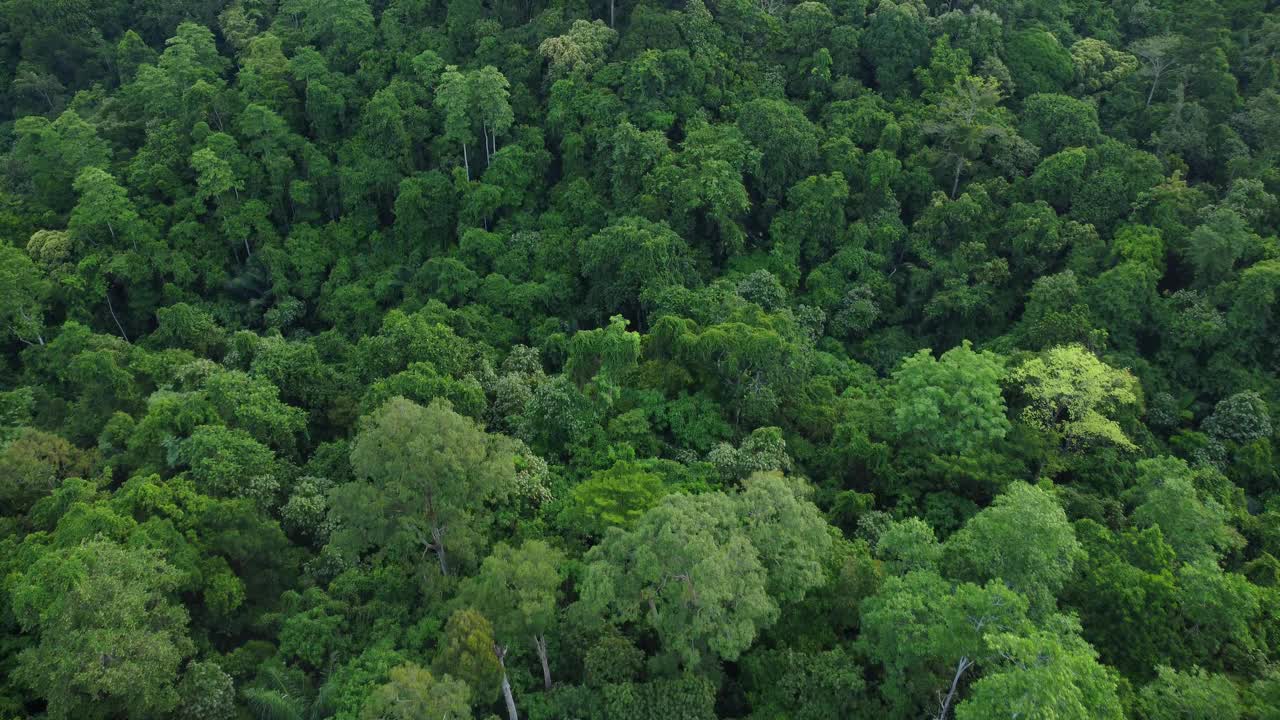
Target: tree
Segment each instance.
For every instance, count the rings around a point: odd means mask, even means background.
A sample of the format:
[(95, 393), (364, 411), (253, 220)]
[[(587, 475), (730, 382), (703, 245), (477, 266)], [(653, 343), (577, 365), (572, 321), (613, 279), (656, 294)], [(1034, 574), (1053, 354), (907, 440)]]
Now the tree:
[(1031, 612), (1038, 615), (1054, 610), (1057, 595), (1085, 554), (1056, 498), (1043, 489), (1017, 481), (996, 498), (992, 505), (971, 518), (946, 544), (947, 568), (957, 576), (980, 582), (1000, 581), (1029, 598)]
[(1140, 527), (1159, 526), (1163, 536), (1174, 549), (1180, 561), (1188, 563), (1218, 560), (1222, 552), (1243, 544), (1243, 540), (1230, 526), (1226, 509), (1211, 497), (1201, 498), (1193, 481), (1193, 472), (1182, 459), (1162, 457), (1142, 460), (1137, 463), (1139, 476), (1136, 490), (1142, 499), (1133, 512), (1133, 520)]
[(15, 140), (11, 156), (31, 184), (31, 200), (60, 214), (66, 212), (72, 207), (75, 198), (73, 183), (84, 169), (90, 167), (106, 168), (110, 160), (110, 148), (97, 134), (96, 128), (84, 120), (73, 110), (66, 110), (52, 122), (40, 116), (23, 117), (14, 123)]
[(759, 98), (744, 104), (737, 118), (737, 126), (745, 139), (760, 152), (758, 180), (766, 194), (777, 195), (808, 175), (817, 159), (820, 145), (815, 127), (798, 107), (784, 100)]
[(462, 608), (451, 614), (445, 626), (432, 667), (435, 674), (445, 677), (456, 677), (472, 690), (477, 701), (488, 704), (497, 698), (499, 685), (506, 675), (496, 652), (492, 625), (481, 613), (472, 608)]
[[(195, 151), (190, 158), (190, 163), (197, 175), (197, 186), (196, 197), (202, 202), (213, 199), (220, 215), (224, 232), (230, 240), (239, 235), (246, 252), (245, 260), (252, 256), (252, 248), (249, 242), (250, 232), (246, 232), (245, 223), (236, 221), (245, 219), (237, 213), (244, 207), (266, 206), (259, 201), (241, 202), (240, 191), (245, 189), (245, 181), (235, 161), (244, 159), (237, 151), (230, 155), (225, 151), (234, 147), (234, 140), (220, 133), (211, 136), (205, 146)], [(228, 192), (233, 193), (233, 199), (227, 197)]]
[(363, 52), (372, 46), (376, 38), (376, 27), (371, 6), (364, 0), (284, 0), (280, 4), (272, 29), (276, 34), (297, 46), (310, 45), (322, 49), (330, 62), (348, 72), (353, 72)]
[(913, 571), (938, 571), (938, 564), (942, 557), (943, 547), (938, 541), (933, 528), (919, 518), (914, 517), (893, 522), (879, 534), (875, 546), (876, 556), (882, 561), (888, 574), (903, 576)]
[(178, 687), (178, 691), (181, 698), (179, 711), (176, 716), (182, 720), (233, 720), (236, 716), (236, 693), (233, 679), (216, 663), (210, 660), (189, 662)]
[(635, 462), (618, 462), (606, 470), (594, 472), (589, 478), (573, 487), (569, 505), (565, 511), (567, 521), (587, 535), (603, 537), (610, 527), (630, 528), (668, 492), (660, 476)]
[(953, 199), (958, 191), (961, 174), (967, 162), (978, 158), (986, 147), (1004, 136), (1007, 132), (1000, 104), (1002, 95), (998, 81), (993, 79), (964, 76), (946, 89), (937, 100), (935, 111), (936, 118), (925, 125), (926, 132), (939, 140), (946, 153), (955, 157), (955, 163), (950, 194)]
[(1088, 160), (1087, 155), (1083, 148), (1071, 148), (1045, 158), (1036, 168), (1031, 178), (1031, 184), (1037, 196), (1043, 199), (1059, 211), (1064, 211), (1070, 208), (1073, 198), (1082, 182)]
[(447, 675), (437, 679), (428, 671), (413, 663), (407, 663), (391, 669), (387, 682), (375, 688), (362, 705), (360, 711), (360, 720), (467, 720), (472, 717), (470, 702), (470, 691), (466, 684)]
[[(514, 457), (511, 442), (502, 436), (487, 435), (475, 422), (454, 412), (446, 401), (436, 400), (425, 408), (402, 398), (393, 398), (367, 418), (351, 447), (350, 464), (356, 476), (372, 485), (360, 483), (340, 486), (329, 504), (335, 521), (342, 524), (345, 540), (360, 549), (390, 540), (392, 536), (408, 536), (424, 552), (435, 553), (442, 574), (450, 575), (449, 552), (474, 543), (482, 516), (480, 504), (508, 493), (514, 481)], [(385, 517), (365, 517), (369, 513), (385, 513)]]
[(7, 245), (0, 245), (0, 321), (5, 337), (11, 336), (26, 344), (45, 345), (44, 326), (45, 303), (51, 289), (50, 284), (32, 261), (28, 254), (20, 249)]
[(698, 496), (667, 496), (630, 530), (611, 529), (600, 544), (591, 549), (585, 557), (588, 565), (581, 592), (588, 605), (621, 622), (646, 621), (656, 632), (664, 647), (688, 665), (697, 665), (704, 651), (732, 660), (736, 658), (751, 644), (759, 630), (775, 621), (779, 610), (766, 591), (767, 575), (758, 553), (741, 529), (733, 501), (726, 495), (716, 493)]
[(16, 511), (24, 511), (40, 498), (53, 492), (67, 478), (89, 476), (92, 456), (58, 436), (29, 427), (23, 427), (10, 432), (0, 431), (0, 437), (8, 436), (0, 449), (0, 501)]
[(507, 131), (514, 121), (514, 115), (509, 102), (509, 81), (498, 69), (490, 64), (474, 72), (470, 80), (472, 99), (482, 127), (482, 135), (486, 140), (486, 162), (490, 162), (494, 153), (498, 150), (497, 136)]
[(849, 187), (842, 173), (827, 175), (817, 175), (806, 178), (793, 185), (787, 192), (787, 209), (777, 215), (769, 229), (775, 244), (775, 253), (783, 251), (791, 255), (798, 255), (809, 263), (816, 264), (830, 258), (839, 240), (833, 236), (832, 228), (842, 228), (846, 223), (845, 209), (850, 195)]
[(1010, 376), (1013, 381), (1020, 384), (1027, 402), (1022, 412), (1023, 419), (1034, 427), (1059, 433), (1067, 444), (1107, 443), (1125, 449), (1135, 448), (1118, 423), (1109, 416), (1125, 408), (1139, 404), (1139, 386), (1129, 371), (1111, 368), (1079, 344), (1053, 347), (1016, 368)]
[(497, 136), (511, 127), (514, 117), (509, 102), (509, 83), (506, 77), (493, 66), (486, 66), (478, 70), (462, 71), (452, 65), (445, 68), (436, 91), (434, 104), (445, 113), (445, 138), (461, 144), (468, 182), (471, 176), (467, 147), (475, 138), (475, 125), (480, 125), (487, 164), (497, 148)]
[(191, 158), (191, 165), (197, 174), (198, 197), (202, 199), (219, 198), (227, 192), (232, 191), (238, 201), (240, 190), (244, 189), (244, 181), (238, 178), (229, 160), (221, 156), (211, 147), (204, 147), (196, 151)]
[(1117, 668), (1127, 677), (1142, 677), (1152, 672), (1152, 662), (1166, 662), (1180, 645), (1177, 590), (1174, 575), (1175, 554), (1157, 528), (1129, 528), (1115, 534), (1091, 519), (1076, 522), (1075, 532), (1088, 554), (1079, 565), (1079, 573), (1065, 588), (1062, 602), (1080, 615), (1084, 635), (1099, 651), (1107, 664)]
[(1184, 39), (1178, 35), (1164, 34), (1142, 39), (1132, 45), (1130, 50), (1142, 62), (1151, 82), (1151, 86), (1146, 98), (1146, 106), (1150, 107), (1156, 92), (1164, 76), (1179, 65)]
[(934, 572), (925, 570), (887, 578), (877, 592), (863, 602), (860, 613), (861, 634), (858, 641), (870, 660), (882, 666), (885, 674), (879, 691), (895, 717), (921, 717), (928, 713), (940, 720), (947, 718), (966, 679), (999, 656), (991, 642), (997, 632), (1019, 634), (1029, 631), (1026, 599), (996, 581), (981, 587), (970, 583), (951, 583)]
[(588, 75), (602, 65), (609, 50), (616, 41), (618, 33), (599, 20), (589, 21), (579, 19), (574, 21), (567, 33), (543, 40), (538, 49), (539, 54), (547, 58), (550, 81), (577, 74)]
[(1210, 416), (1205, 419), (1202, 426), (1205, 432), (1216, 438), (1243, 444), (1271, 436), (1273, 430), (1267, 404), (1256, 391), (1244, 391), (1232, 395), (1218, 402)]
[(253, 103), (260, 103), (281, 114), (292, 115), (296, 104), (292, 91), (288, 83), (288, 60), (284, 55), (281, 40), (271, 33), (264, 33), (250, 40), (237, 78), (246, 99)]
[(287, 455), (295, 452), (297, 435), (306, 429), (306, 414), (301, 410), (281, 401), (279, 389), (263, 376), (236, 371), (224, 371), (212, 374), (204, 382), (204, 388), (209, 401), (228, 426), (240, 428), (259, 442)]
[(1086, 93), (1095, 93), (1112, 87), (1137, 70), (1139, 62), (1132, 54), (1111, 47), (1106, 41), (1096, 38), (1082, 38), (1071, 45), (1070, 52), (1075, 65), (1076, 81), (1079, 89)]
[(1064, 91), (1073, 78), (1075, 69), (1072, 56), (1053, 33), (1037, 28), (1029, 28), (1005, 33), (1003, 57), (1008, 67), (1008, 72), (1013, 86), (1021, 96), (1027, 96), (1039, 93), (1055, 93)]
[(1025, 99), (1020, 116), (1020, 133), (1028, 140), (1041, 148), (1044, 154), (1056, 153), (1069, 147), (1091, 146), (1101, 137), (1096, 108), (1088, 102), (1057, 94), (1035, 94)]
[(1192, 232), (1187, 242), (1186, 255), (1195, 272), (1196, 285), (1202, 288), (1217, 286), (1232, 275), (1236, 265), (1257, 243), (1257, 239), (1241, 216), (1234, 209), (1223, 207), (1211, 211), (1205, 221)]
[(1121, 720), (1124, 716), (1114, 673), (1098, 662), (1094, 649), (1074, 634), (1074, 627), (1064, 633), (1036, 631), (1025, 637), (1004, 633), (989, 639), (992, 649), (1001, 658), (983, 677), (974, 683), (967, 698), (956, 706), (955, 720), (978, 720), (1001, 717), (1053, 720)]
[(824, 720), (837, 717), (848, 718), (863, 717), (875, 706), (868, 701), (868, 687), (864, 677), (865, 669), (851, 651), (840, 645), (833, 649), (824, 651), (808, 651), (789, 648), (773, 650), (756, 650), (742, 660), (739, 667), (743, 669), (744, 681), (753, 716), (799, 720)]
[(777, 620), (779, 600), (798, 600), (825, 580), (820, 561), (830, 541), (818, 511), (778, 474), (760, 474), (748, 480), (740, 494), (672, 495), (647, 512), (631, 531), (611, 528), (601, 543), (588, 552), (582, 591), (586, 604), (618, 622), (648, 621), (666, 648), (688, 667), (704, 662), (706, 653), (729, 660), (737, 659), (759, 632)]
[(478, 575), (465, 581), (460, 589), (460, 597), (493, 621), (495, 639), (494, 652), (502, 669), (501, 689), (511, 720), (517, 720), (516, 708), (505, 666), (505, 659), (511, 643), (519, 639), (532, 641), (541, 665), (545, 690), (551, 690), (551, 675), (547, 647), (547, 635), (555, 625), (565, 556), (543, 541), (531, 539), (516, 549), (500, 542), (482, 564)]
[(707, 459), (715, 468), (724, 483), (738, 483), (757, 473), (788, 470), (791, 466), (791, 460), (787, 454), (785, 441), (780, 428), (772, 427), (754, 429), (736, 448), (728, 443), (719, 443), (708, 452)]
[(641, 308), (649, 305), (651, 296), (670, 285), (681, 285), (693, 278), (693, 264), (687, 244), (664, 224), (651, 222), (637, 217), (627, 217), (619, 220), (583, 241), (580, 249), (583, 275), (590, 280), (590, 296), (594, 305), (609, 314), (621, 312), (627, 317), (642, 317)]
[(182, 581), (178, 572), (155, 552), (120, 545), (100, 537), (75, 547), (49, 550), (12, 581), (12, 609), (25, 631), (38, 635), (39, 641), (19, 654), (15, 677), (36, 691), (47, 703), (51, 718), (165, 717), (180, 701), (175, 688), (180, 664), (194, 649), (186, 631), (187, 613), (170, 595)]
[(590, 383), (610, 403), (617, 394), (626, 373), (635, 368), (640, 355), (640, 334), (626, 330), (627, 322), (620, 314), (610, 317), (609, 326), (576, 332), (569, 344), (568, 357), (565, 363), (565, 374), (581, 387)]
[(1140, 717), (1145, 720), (1239, 720), (1242, 712), (1237, 691), (1227, 677), (1206, 672), (1200, 668), (1193, 668), (1186, 672), (1180, 672), (1162, 664), (1157, 670), (1157, 678), (1139, 691), (1137, 704)]
[(809, 498), (810, 490), (803, 481), (785, 477), (779, 472), (756, 472), (742, 482), (742, 488), (735, 498), (747, 537), (757, 549), (768, 576), (767, 589), (771, 597), (780, 602), (800, 602), (810, 591), (826, 583), (824, 565), (832, 544), (829, 528), (824, 517)]
[(1233, 647), (1244, 653), (1256, 652), (1257, 644), (1254, 627), (1260, 613), (1262, 593), (1241, 574), (1225, 571), (1213, 560), (1202, 559), (1196, 562), (1183, 564), (1178, 570), (1179, 608), (1182, 619), (1182, 639), (1189, 658), (1201, 664), (1221, 664), (1220, 656), (1225, 648)]
[(892, 0), (882, 0), (870, 17), (868, 26), (860, 44), (862, 54), (874, 71), (878, 88), (887, 97), (893, 99), (908, 90), (913, 70), (925, 64), (930, 48), (928, 31), (918, 4), (909, 2), (896, 2)]
[(37, 67), (25, 62), (20, 64), (12, 78), (12, 93), (23, 99), (33, 99), (36, 110), (33, 114), (53, 113), (65, 106), (65, 94), (66, 88), (55, 75), (42, 71)]
[(963, 455), (1002, 439), (1010, 428), (999, 382), (1005, 373), (1002, 358), (990, 352), (974, 352), (969, 341), (944, 353), (936, 360), (930, 350), (923, 350), (905, 359), (899, 369), (894, 372), (891, 390), (895, 399), (894, 420), (897, 432), (907, 443), (920, 444), (938, 453)]
[(191, 468), (191, 476), (203, 493), (217, 497), (247, 497), (267, 508), (274, 506), (276, 497), (280, 490), (281, 480), (275, 457), (269, 448), (253, 439), (248, 433), (215, 425), (203, 425), (194, 429), (189, 437), (178, 446), (176, 455)]

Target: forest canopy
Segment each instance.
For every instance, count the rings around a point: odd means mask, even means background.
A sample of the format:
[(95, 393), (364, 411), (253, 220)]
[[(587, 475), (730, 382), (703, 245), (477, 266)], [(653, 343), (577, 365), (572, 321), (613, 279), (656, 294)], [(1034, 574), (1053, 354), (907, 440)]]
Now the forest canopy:
[(0, 720), (818, 720), (864, 718), (955, 720), (1278, 720), (1280, 712), (1280, 404), (1280, 7), (1260, 0), (0, 0)]

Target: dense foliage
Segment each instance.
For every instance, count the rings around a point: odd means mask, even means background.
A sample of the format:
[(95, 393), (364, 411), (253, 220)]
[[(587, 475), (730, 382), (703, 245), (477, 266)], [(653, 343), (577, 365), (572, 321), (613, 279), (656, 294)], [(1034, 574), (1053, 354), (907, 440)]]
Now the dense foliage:
[(211, 720), (255, 719), (814, 720), (834, 718), (1240, 720), (1280, 719), (1280, 469), (1272, 414), (1280, 410), (1280, 10), (1261, 0), (0, 0), (0, 718)]

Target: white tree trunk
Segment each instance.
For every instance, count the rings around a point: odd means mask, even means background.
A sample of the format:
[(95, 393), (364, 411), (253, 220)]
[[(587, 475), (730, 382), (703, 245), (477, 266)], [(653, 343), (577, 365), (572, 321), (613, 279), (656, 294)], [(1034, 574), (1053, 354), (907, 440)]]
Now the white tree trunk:
[(955, 697), (960, 681), (965, 673), (973, 664), (971, 660), (967, 657), (961, 657), (957, 664), (956, 671), (954, 675), (947, 694), (941, 702), (939, 711), (935, 720), (946, 720), (948, 714)]
[(127, 342), (130, 342), (129, 338), (115, 312), (113, 306), (110, 296), (110, 288), (107, 288), (106, 297), (109, 311), (119, 330), (123, 339)]
[(449, 572), (445, 548), (442, 541), (443, 535), (443, 530), (437, 526), (433, 526), (431, 531), (433, 544), (432, 548), (437, 557), (442, 575), (449, 576)]
[(550, 690), (552, 686), (552, 680), (549, 665), (546, 641), (545, 636), (539, 635), (535, 637), (535, 644), (538, 656), (542, 669), (545, 689)]
[(508, 714), (508, 720), (519, 720), (517, 711), (513, 696), (511, 687), (505, 667), (505, 655), (507, 651), (507, 647), (500, 647), (495, 642), (494, 651), (502, 670), (502, 677), (501, 686), (504, 699)]

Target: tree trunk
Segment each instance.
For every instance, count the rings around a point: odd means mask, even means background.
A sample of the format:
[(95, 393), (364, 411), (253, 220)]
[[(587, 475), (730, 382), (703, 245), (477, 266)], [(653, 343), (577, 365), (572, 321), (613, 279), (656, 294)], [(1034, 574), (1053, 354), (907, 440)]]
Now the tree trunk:
[(538, 656), (542, 669), (545, 689), (550, 690), (552, 686), (552, 681), (548, 659), (546, 640), (544, 635), (539, 635), (535, 637), (535, 644)]
[(106, 293), (106, 298), (110, 314), (115, 322), (120, 332), (122, 337), (126, 342), (130, 342), (128, 337), (114, 310), (110, 295), (110, 289), (108, 286)]
[(954, 199), (958, 190), (958, 186), (964, 163), (964, 158), (962, 155), (957, 157), (957, 162), (954, 174), (953, 185), (950, 197)]
[(442, 574), (446, 576), (449, 575), (446, 553), (442, 539), (443, 532), (441, 528), (437, 526), (433, 526), (431, 531), (433, 543), (433, 550), (437, 557)]
[(495, 644), (494, 649), (496, 655), (502, 669), (502, 676), (501, 687), (508, 714), (508, 720), (519, 720), (517, 711), (504, 661), (506, 651), (506, 647), (500, 647)]
[(941, 704), (936, 720), (946, 720), (949, 711), (958, 689), (958, 685), (964, 674), (972, 665), (972, 663), (967, 656), (960, 658), (948, 692)]
[[(27, 313), (21, 306), (18, 310), (19, 313), (26, 322), (34, 324), (31, 317)], [(39, 346), (45, 346), (45, 341), (42, 335), (42, 333), (37, 330), (36, 335)], [(19, 338), (29, 345), (32, 344), (29, 342), (19, 336)], [(15, 327), (14, 331), (17, 332)]]
[(466, 145), (464, 142), (462, 146), (464, 158), (464, 166), (466, 169), (466, 173), (468, 182), (472, 181), (469, 166), (469, 160), (468, 158)]
[(611, 29), (614, 28), (615, 20), (615, 0), (610, 0), (609, 7), (610, 19), (609, 24)]
[(1151, 104), (1160, 79), (1160, 73), (1156, 73), (1153, 78), (1153, 82), (1146, 100), (1146, 107), (1149, 108)]

